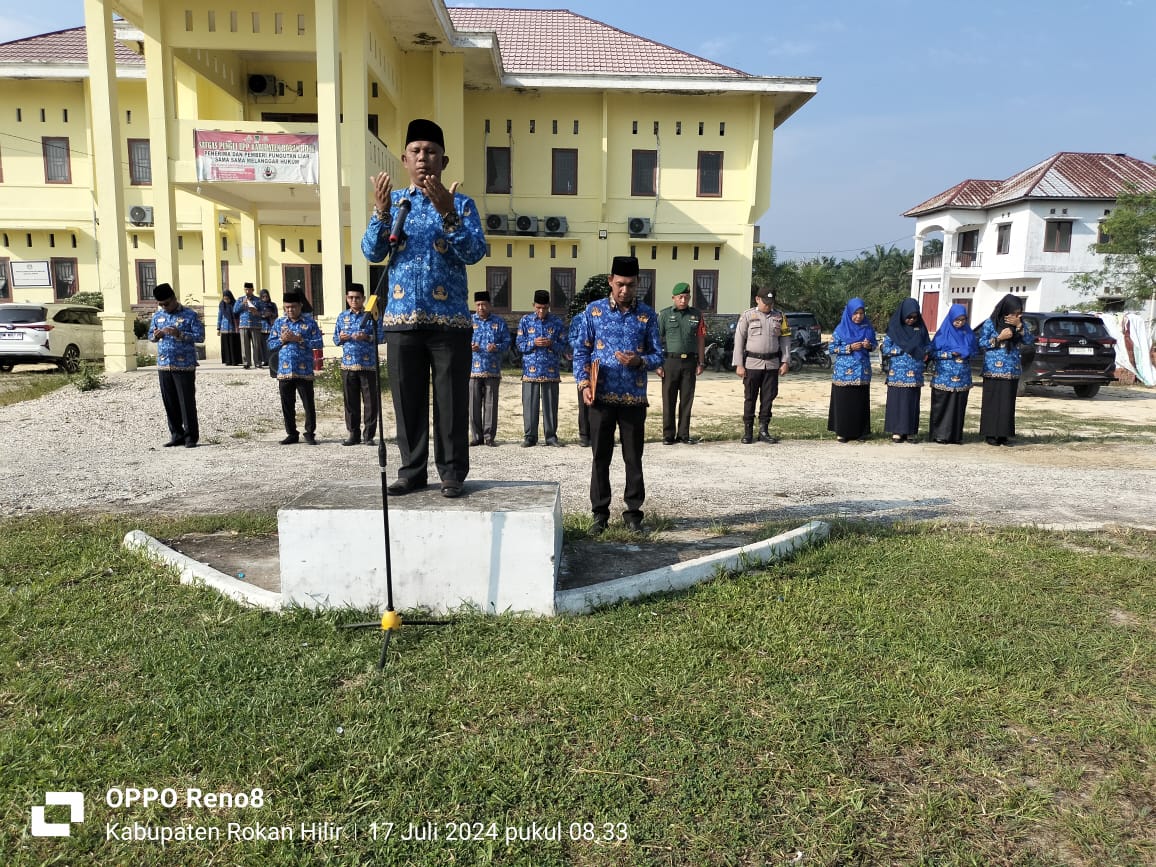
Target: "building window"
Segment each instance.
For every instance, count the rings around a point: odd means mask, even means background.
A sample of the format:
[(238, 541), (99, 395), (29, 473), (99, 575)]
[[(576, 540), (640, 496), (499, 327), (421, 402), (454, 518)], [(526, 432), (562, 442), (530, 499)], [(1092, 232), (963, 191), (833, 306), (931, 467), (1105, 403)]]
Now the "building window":
[(511, 152), (509, 147), (486, 147), (486, 193), (507, 194), (511, 192)]
[[(1097, 227), (1097, 244), (1103, 246), (1111, 243), (1111, 235), (1105, 231), (1103, 222), (1100, 222)], [(0, 176), (0, 180), (2, 180), (2, 176)]]
[(717, 306), (717, 294), (719, 275), (718, 270), (695, 270), (693, 273), (694, 289), (693, 305), (703, 312), (716, 312)]
[(575, 293), (576, 269), (568, 268), (551, 268), (550, 273), (551, 303), (554, 310), (568, 312)]
[(723, 151), (699, 151), (698, 156), (698, 180), (697, 197), (722, 197), (722, 173)]
[(153, 301), (153, 291), (156, 286), (156, 260), (149, 260), (137, 259), (136, 265), (138, 301), (142, 303)]
[(557, 148), (552, 150), (552, 195), (577, 195), (578, 167), (578, 149), (563, 149)]
[(657, 195), (657, 150), (632, 150), (631, 195), (653, 197)]
[(79, 289), (77, 278), (77, 258), (52, 258), (50, 262), (54, 291), (55, 300), (64, 300), (75, 294)]
[(510, 308), (512, 268), (502, 266), (500, 267), (486, 267), (486, 287), (492, 299), (492, 306), (495, 311), (508, 311)]
[(0, 258), (0, 301), (7, 301), (11, 300), (11, 293), (9, 273), (9, 258)]
[(1073, 221), (1047, 221), (1045, 231), (1044, 252), (1070, 252)]
[(69, 138), (65, 137), (42, 137), (42, 144), (46, 183), (71, 183)]
[(656, 278), (656, 273), (655, 269), (640, 269), (637, 282), (636, 295), (637, 300), (650, 306), (654, 306), (654, 289)]
[(130, 178), (133, 185), (151, 185), (152, 181), (151, 170), (151, 147), (149, 139), (128, 139), (128, 143)]
[(1005, 255), (1009, 253), (1010, 247), (1010, 236), (1011, 224), (999, 224), (997, 227), (997, 255)]

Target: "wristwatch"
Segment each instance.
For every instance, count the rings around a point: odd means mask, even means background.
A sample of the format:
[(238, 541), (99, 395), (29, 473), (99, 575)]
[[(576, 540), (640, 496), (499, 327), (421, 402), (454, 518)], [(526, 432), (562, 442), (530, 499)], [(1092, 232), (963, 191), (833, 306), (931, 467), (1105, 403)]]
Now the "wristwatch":
[(461, 216), (455, 211), (443, 216), (442, 223), (443, 232), (447, 234), (452, 234), (461, 228), (462, 222)]

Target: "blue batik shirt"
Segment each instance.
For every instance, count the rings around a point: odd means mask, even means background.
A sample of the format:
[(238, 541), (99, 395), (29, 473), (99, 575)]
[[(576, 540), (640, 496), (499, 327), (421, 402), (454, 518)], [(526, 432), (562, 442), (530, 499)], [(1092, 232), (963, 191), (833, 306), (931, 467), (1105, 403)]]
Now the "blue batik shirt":
[(925, 365), (923, 361), (915, 359), (907, 352), (891, 340), (890, 336), (885, 335), (881, 348), (882, 357), (889, 359), (889, 365), (887, 374), (886, 383), (889, 387), (906, 387), (921, 388), (924, 383), (924, 375)]
[(261, 320), (261, 329), (264, 334), (268, 334), (271, 329), (271, 324), (278, 316), (278, 309), (276, 304), (271, 301), (260, 300), (259, 305)]
[[(492, 314), (486, 319), (482, 319), (475, 313), (472, 318), (473, 328), (471, 344), (476, 345), (480, 348), (472, 351), (471, 378), (501, 378), (501, 362), (503, 354), (510, 345), (511, 337), (508, 327), (504, 319)], [(492, 344), (496, 347), (494, 351), (488, 351), (486, 347)]]
[[(534, 313), (524, 315), (519, 323), (516, 344), (518, 349), (522, 354), (523, 382), (560, 382), (560, 360), (568, 345), (567, 329), (562, 319), (550, 312), (544, 320), (539, 320)], [(548, 347), (536, 347), (533, 342), (541, 336), (550, 339), (553, 343)]]
[[(380, 325), (374, 317), (366, 311), (356, 314), (348, 309), (338, 315), (332, 338), (334, 344), (342, 347), (341, 370), (377, 370), (376, 360), (379, 356), (375, 349), (375, 343), (381, 343), (383, 335)], [(372, 339), (347, 339), (343, 340), (340, 336), (342, 332), (352, 335), (368, 335)]]
[[(989, 318), (982, 324), (977, 340), (980, 347), (984, 351), (982, 376), (986, 378), (1017, 379), (1021, 376), (1022, 368), (1021, 356), (1018, 342), (1006, 341), (1009, 345), (1003, 346), (1004, 341), (998, 340), (998, 330)], [(1034, 342), (1035, 338), (1025, 326), (1022, 332), (1022, 343), (1027, 344)]]
[[(833, 334), (828, 351), (833, 357), (832, 383), (836, 386), (855, 386), (869, 384), (871, 380), (871, 358), (869, 350), (851, 350), (848, 342)], [(876, 344), (875, 330), (871, 329), (867, 339)]]
[(260, 315), (260, 299), (255, 296), (251, 296), (251, 301), (256, 306), (252, 311), (246, 303), (250, 298), (247, 294), (239, 298), (234, 306), (234, 311), (238, 316), (239, 328), (260, 328), (262, 323)]
[(472, 199), (460, 193), (454, 194), (454, 210), (461, 224), (449, 226), (422, 190), (412, 187), (391, 192), (391, 214), (384, 220), (372, 216), (362, 239), (362, 253), (372, 262), (381, 262), (389, 252), (390, 217), (395, 213), (399, 200), (410, 199), (411, 209), (404, 226), (405, 237), (391, 256), (388, 270), (391, 289), (382, 322), (385, 332), (419, 329), (472, 329), (469, 308), (466, 266), (480, 261), (486, 251), (486, 241), (477, 208)]
[(932, 388), (943, 391), (968, 391), (972, 386), (971, 366), (969, 357), (956, 358), (951, 351), (943, 350), (932, 350), (935, 361), (935, 372), (931, 382)]
[[(292, 379), (296, 378), (312, 380), (314, 376), (313, 359), (313, 350), (322, 349), (324, 344), (322, 332), (314, 319), (307, 315), (303, 315), (295, 322), (286, 316), (281, 316), (273, 322), (267, 342), (268, 349), (278, 351), (277, 364), (277, 379)], [(281, 334), (283, 328), (287, 328), (292, 332), (303, 337), (303, 343), (294, 342), (282, 343)]]
[[(594, 359), (600, 363), (595, 401), (610, 404), (647, 406), (647, 370), (657, 369), (664, 359), (660, 342), (657, 315), (652, 307), (637, 301), (629, 308), (618, 308), (609, 297), (590, 303), (583, 314), (584, 324), (580, 331), (580, 340), (574, 344), (574, 371), (579, 389), (590, 385), (590, 364)], [(615, 351), (634, 352), (642, 357), (642, 367), (628, 367), (615, 358)]]
[[(148, 333), (148, 339), (157, 343), (157, 370), (192, 371), (197, 367), (196, 344), (203, 341), (205, 337), (204, 327), (197, 313), (187, 307), (179, 306), (174, 312), (168, 313), (159, 308), (152, 316)], [(178, 330), (177, 335), (166, 335), (156, 340), (156, 331), (175, 325)]]
[(223, 300), (218, 307), (218, 316), (217, 329), (222, 334), (228, 334), (237, 332), (238, 328), (236, 315), (233, 309), (233, 305)]

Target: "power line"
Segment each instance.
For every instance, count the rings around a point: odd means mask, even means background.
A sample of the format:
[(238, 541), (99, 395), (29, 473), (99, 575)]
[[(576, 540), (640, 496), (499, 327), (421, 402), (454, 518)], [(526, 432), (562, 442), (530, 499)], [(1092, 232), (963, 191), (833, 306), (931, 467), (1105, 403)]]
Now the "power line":
[(776, 253), (787, 253), (803, 255), (809, 255), (817, 258), (823, 255), (827, 255), (839, 253), (859, 253), (866, 252), (875, 246), (880, 246), (888, 248), (901, 241), (909, 239), (913, 237), (912, 235), (905, 235), (881, 244), (872, 244), (851, 248), (831, 250), (790, 250), (784, 249), (772, 244), (768, 244), (765, 246), (775, 246)]

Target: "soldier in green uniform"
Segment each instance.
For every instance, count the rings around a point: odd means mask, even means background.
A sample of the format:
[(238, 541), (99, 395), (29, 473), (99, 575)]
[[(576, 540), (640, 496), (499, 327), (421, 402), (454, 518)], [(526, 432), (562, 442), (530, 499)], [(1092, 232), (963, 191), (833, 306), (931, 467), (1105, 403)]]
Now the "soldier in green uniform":
[[(690, 436), (690, 419), (697, 378), (702, 372), (705, 352), (705, 322), (700, 312), (690, 304), (690, 286), (681, 281), (673, 287), (672, 306), (663, 309), (659, 315), (659, 333), (664, 352), (664, 364), (657, 371), (662, 383), (661, 389), (663, 408), (663, 443), (669, 446), (679, 442), (691, 444), (698, 442)], [(677, 429), (675, 420), (677, 403)]]

